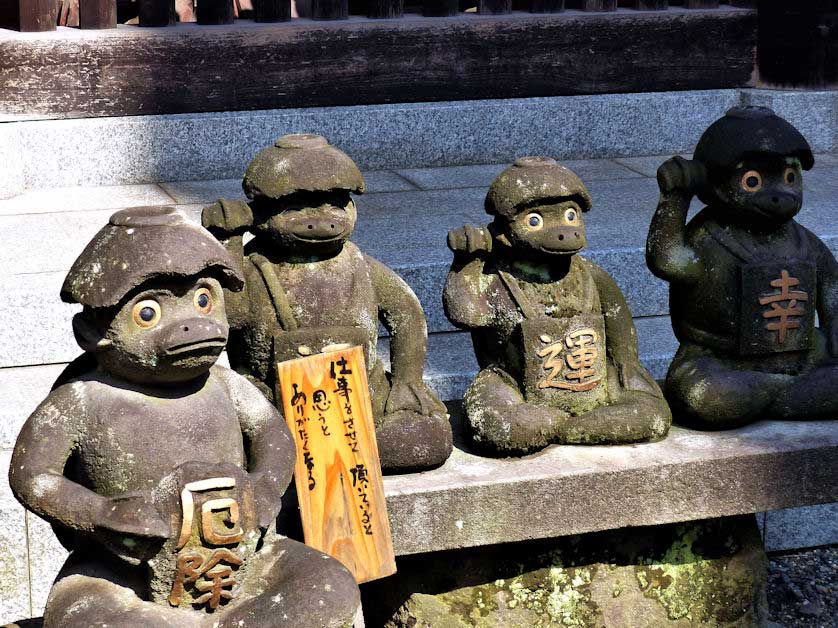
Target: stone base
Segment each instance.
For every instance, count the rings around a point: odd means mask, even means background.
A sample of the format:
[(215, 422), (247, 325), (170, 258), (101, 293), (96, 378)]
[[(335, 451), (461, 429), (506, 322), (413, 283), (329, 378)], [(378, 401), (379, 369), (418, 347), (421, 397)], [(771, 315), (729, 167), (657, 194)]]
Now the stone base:
[(627, 529), (547, 540), (405, 557), (398, 560), (398, 573), (394, 577), (362, 586), (367, 626), (455, 628), (546, 626), (658, 628), (698, 626), (727, 627), (764, 626), (768, 618), (765, 591), (767, 562), (754, 515)]

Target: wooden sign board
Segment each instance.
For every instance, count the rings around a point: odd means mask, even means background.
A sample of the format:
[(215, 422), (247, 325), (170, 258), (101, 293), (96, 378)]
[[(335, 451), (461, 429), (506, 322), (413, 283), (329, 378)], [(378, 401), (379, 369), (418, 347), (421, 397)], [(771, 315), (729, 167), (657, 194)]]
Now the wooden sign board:
[(360, 346), (277, 363), (277, 372), (285, 419), (295, 438), (297, 449), (295, 480), (306, 544), (332, 556), (344, 564), (360, 583), (392, 575), (396, 569), (377, 446), (363, 351)]

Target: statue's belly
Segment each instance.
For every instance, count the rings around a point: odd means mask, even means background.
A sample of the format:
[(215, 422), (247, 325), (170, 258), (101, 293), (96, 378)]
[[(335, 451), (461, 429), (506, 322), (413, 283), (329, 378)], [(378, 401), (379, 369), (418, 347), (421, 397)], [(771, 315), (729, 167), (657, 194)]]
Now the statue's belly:
[(114, 495), (130, 491), (154, 489), (161, 479), (182, 463), (192, 461), (215, 463), (227, 462), (241, 466), (244, 462), (243, 440), (236, 412), (225, 391), (217, 389), (198, 393), (177, 399), (151, 398), (132, 391), (119, 391), (113, 400), (97, 409), (84, 445), (79, 452), (76, 472), (81, 482), (99, 494)]

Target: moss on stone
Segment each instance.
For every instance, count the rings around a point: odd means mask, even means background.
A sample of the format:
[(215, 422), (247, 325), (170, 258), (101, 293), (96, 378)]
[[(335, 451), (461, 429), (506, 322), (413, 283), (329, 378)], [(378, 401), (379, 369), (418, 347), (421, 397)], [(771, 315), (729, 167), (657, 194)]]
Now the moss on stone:
[(680, 531), (661, 557), (643, 557), (635, 568), (636, 578), (646, 598), (657, 600), (666, 610), (668, 618), (676, 621), (682, 619), (698, 623), (724, 623), (737, 620), (750, 605), (753, 594), (753, 583), (748, 574), (741, 572), (729, 558), (739, 548), (730, 536), (724, 542), (724, 555), (711, 557), (697, 548), (700, 538), (701, 528), (693, 523), (677, 527)]

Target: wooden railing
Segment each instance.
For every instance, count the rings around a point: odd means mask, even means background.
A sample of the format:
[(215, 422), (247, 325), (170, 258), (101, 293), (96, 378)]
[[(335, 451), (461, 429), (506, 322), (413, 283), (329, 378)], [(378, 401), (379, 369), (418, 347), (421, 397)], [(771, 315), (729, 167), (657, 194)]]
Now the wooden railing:
[(487, 15), (507, 14), (516, 11), (535, 13), (559, 13), (567, 8), (590, 12), (608, 12), (623, 8), (634, 10), (664, 10), (671, 6), (687, 9), (709, 9), (724, 4), (740, 7), (752, 7), (757, 0), (731, 0), (721, 3), (716, 0), (570, 0), (426, 0), (415, 6), (405, 6), (405, 0), (369, 0), (350, 3), (350, 0), (300, 0), (292, 8), (292, 0), (182, 0), (0, 0), (0, 26), (26, 32), (55, 30), (58, 25), (75, 26), (84, 29), (110, 29), (124, 22), (153, 27), (172, 26), (181, 21), (194, 21), (203, 25), (230, 24), (239, 16), (266, 23), (288, 21), (298, 16), (322, 20), (342, 20), (354, 15), (375, 19), (401, 18), (405, 13), (417, 13), (427, 17), (452, 17), (464, 11)]

